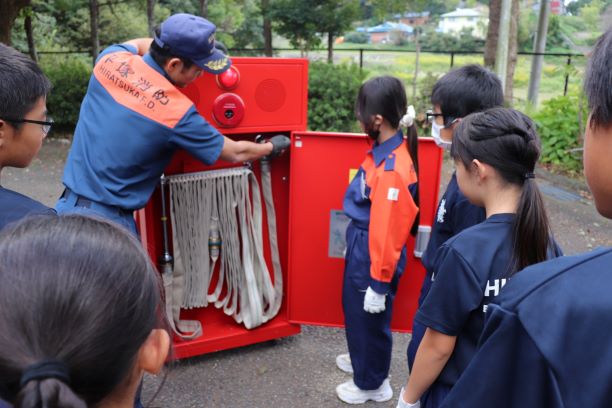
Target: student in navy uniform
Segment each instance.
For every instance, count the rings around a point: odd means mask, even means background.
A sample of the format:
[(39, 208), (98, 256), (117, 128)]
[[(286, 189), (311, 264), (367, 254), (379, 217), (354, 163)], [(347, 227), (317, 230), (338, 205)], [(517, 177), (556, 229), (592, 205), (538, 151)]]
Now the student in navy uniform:
[(155, 32), (154, 39), (136, 39), (107, 47), (97, 59), (80, 112), (72, 146), (66, 162), (62, 181), (66, 188), (56, 205), (58, 213), (92, 213), (113, 220), (136, 234), (133, 212), (145, 206), (155, 188), (164, 169), (177, 149), (183, 149), (206, 164), (212, 164), (220, 159), (232, 162), (252, 161), (266, 156), (275, 157), (290, 145), (287, 136), (278, 135), (263, 143), (235, 141), (224, 136), (199, 114), (194, 104), (179, 90), (194, 81), (205, 71), (210, 74), (219, 74), (230, 68), (231, 60), (215, 48), (216, 25), (201, 17), (181, 13), (169, 16)]
[[(51, 88), (51, 84), (33, 60), (10, 47), (0, 43), (0, 171), (5, 167), (15, 167), (20, 168), (27, 167), (40, 149), (43, 141), (50, 129), (52, 121), (47, 115), (46, 98)], [(0, 186), (0, 230), (8, 224), (30, 214), (55, 213), (41, 203), (14, 191), (4, 188)]]
[(30, 217), (8, 227), (0, 233), (0, 352), (0, 397), (12, 403), (15, 408), (39, 408), (131, 407), (139, 383), (145, 371), (156, 375), (163, 366), (170, 348), (170, 338), (164, 318), (164, 304), (161, 298), (159, 277), (147, 254), (137, 240), (126, 231), (106, 221), (75, 215), (62, 216), (47, 216)]
[(542, 198), (534, 178), (535, 165), (540, 155), (540, 143), (535, 130), (535, 124), (525, 115), (512, 109), (495, 108), (470, 115), (462, 120), (455, 131), (451, 154), (456, 166), (458, 183), (465, 196), (474, 204), (485, 208), (487, 217), (485, 221), (463, 231), (443, 244), (436, 254), (434, 282), (428, 295), (414, 318), (427, 328), (416, 355), (414, 365), (404, 392), (400, 396), (397, 407), (439, 407), (473, 356), (484, 325), (484, 316), (489, 303), (500, 291), (513, 274), (527, 266), (562, 254), (553, 240)]
[[(433, 112), (427, 114), (432, 126), (432, 136), (439, 147), (449, 149), (452, 143), (453, 130), (461, 119), (469, 114), (503, 105), (503, 92), (500, 80), (495, 74), (478, 65), (469, 65), (451, 71), (436, 82), (432, 91)], [(447, 240), (465, 229), (482, 222), (485, 218), (485, 212), (483, 208), (471, 204), (458, 187), (455, 173), (454, 172), (439, 203), (428, 245), (421, 259), (426, 271), (418, 302), (420, 307), (429, 291), (434, 273), (434, 258), (439, 247)], [(407, 351), (408, 365), (411, 370), (420, 341), (425, 333), (425, 328), (414, 319), (411, 338)]]
[[(339, 355), (336, 360), (338, 367), (342, 370), (353, 374), (353, 379), (337, 386), (336, 391), (339, 398), (347, 403), (358, 404), (371, 400), (379, 402), (391, 399), (393, 395), (388, 378), (392, 347), (390, 324), (394, 297), (400, 277), (405, 267), (406, 243), (418, 213), (417, 182), (417, 136), (414, 124), (414, 108), (408, 107), (404, 87), (399, 79), (389, 76), (382, 76), (367, 81), (360, 88), (355, 109), (357, 117), (364, 131), (374, 143), (349, 186), (344, 199), (344, 212), (351, 220), (346, 232), (347, 250), (345, 261), (344, 280), (342, 297), (349, 354)], [(400, 125), (407, 127), (407, 140), (403, 135)]]
[[(486, 322), (477, 353), (445, 401), (445, 407), (549, 408), (574, 407), (604, 408), (612, 406), (612, 343), (609, 338), (612, 325), (612, 248), (601, 248), (585, 254), (556, 259), (527, 268), (508, 283), (500, 296), (489, 305)], [(584, 152), (585, 175), (598, 211), (605, 217), (612, 219), (612, 87), (612, 30), (608, 30), (596, 43), (586, 72), (585, 89), (589, 103), (590, 115), (585, 135)]]

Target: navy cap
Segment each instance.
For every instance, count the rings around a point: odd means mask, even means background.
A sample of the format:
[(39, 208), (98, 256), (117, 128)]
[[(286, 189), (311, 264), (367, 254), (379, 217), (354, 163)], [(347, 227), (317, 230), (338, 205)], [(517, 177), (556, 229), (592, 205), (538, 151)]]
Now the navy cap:
[(154, 40), (159, 47), (167, 47), (171, 53), (190, 60), (196, 65), (204, 70), (213, 74), (219, 74), (228, 69), (231, 65), (231, 60), (224, 54), (215, 47), (215, 36), (216, 26), (209, 21), (201, 17), (183, 13), (179, 13), (171, 16), (162, 23), (159, 36), (155, 35)]

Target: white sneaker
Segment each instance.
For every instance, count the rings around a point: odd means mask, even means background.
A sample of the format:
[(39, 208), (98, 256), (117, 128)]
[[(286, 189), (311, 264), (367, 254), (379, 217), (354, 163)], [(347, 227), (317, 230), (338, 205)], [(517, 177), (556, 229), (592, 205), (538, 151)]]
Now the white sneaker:
[(350, 356), (347, 352), (346, 354), (341, 354), (336, 357), (336, 364), (339, 369), (347, 373), (352, 374), (353, 374), (353, 370), (351, 361)]
[(393, 392), (388, 379), (385, 379), (380, 387), (375, 390), (363, 390), (357, 387), (352, 380), (346, 382), (337, 386), (336, 391), (339, 399), (349, 404), (361, 404), (371, 400), (377, 402), (382, 402), (390, 400), (393, 396)]

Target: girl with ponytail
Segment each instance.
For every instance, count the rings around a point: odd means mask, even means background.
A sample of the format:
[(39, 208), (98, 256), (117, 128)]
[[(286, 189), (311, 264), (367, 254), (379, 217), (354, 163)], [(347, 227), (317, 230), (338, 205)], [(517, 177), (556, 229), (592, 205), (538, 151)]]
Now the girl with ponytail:
[[(337, 386), (336, 391), (339, 398), (347, 403), (358, 404), (371, 400), (380, 402), (390, 400), (393, 394), (388, 378), (392, 347), (390, 324), (394, 297), (406, 260), (406, 242), (414, 225), (418, 225), (417, 150), (417, 136), (414, 121), (415, 113), (413, 108), (408, 106), (404, 86), (399, 79), (389, 76), (371, 78), (360, 87), (355, 108), (356, 115), (372, 146), (346, 191), (343, 208), (345, 213), (351, 220), (346, 233), (347, 247), (342, 298), (348, 348), (349, 353), (339, 355), (336, 359), (337, 366), (342, 370), (352, 374), (353, 379)], [(403, 137), (402, 127), (408, 128), (407, 139)]]
[(108, 222), (76, 215), (60, 217), (41, 217), (29, 218), (3, 230), (0, 236), (0, 397), (17, 408), (38, 408), (133, 407), (136, 391), (144, 372), (155, 373), (160, 371), (169, 352), (170, 338), (165, 328), (158, 276), (140, 244), (126, 231)]
[(535, 166), (540, 155), (540, 143), (533, 122), (525, 115), (515, 110), (504, 108), (494, 108), (486, 111), (469, 115), (460, 122), (454, 133), (451, 154), (455, 162), (458, 184), (463, 194), (475, 205), (485, 208), (487, 219), (482, 223), (467, 229), (445, 242), (436, 253), (432, 288), (414, 319), (428, 328), (418, 349), (413, 369), (406, 387), (399, 396), (398, 407), (439, 407), (474, 355), (484, 324), (484, 317), (488, 305), (512, 276), (523, 268), (562, 255), (553, 239), (540, 191), (534, 179)]

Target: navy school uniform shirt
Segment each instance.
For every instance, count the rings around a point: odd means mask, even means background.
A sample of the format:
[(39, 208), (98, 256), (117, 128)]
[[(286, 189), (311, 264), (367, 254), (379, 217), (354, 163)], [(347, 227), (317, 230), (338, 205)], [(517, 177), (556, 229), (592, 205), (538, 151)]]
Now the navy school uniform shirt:
[(29, 215), (51, 214), (55, 214), (54, 210), (43, 205), (43, 204), (17, 192), (0, 187), (0, 230), (10, 223), (14, 222)]
[(559, 258), (528, 267), (514, 277), (489, 307), (486, 323), (477, 353), (445, 401), (446, 407), (514, 407), (529, 408), (584, 407), (595, 408), (612, 406), (612, 297), (609, 292), (612, 285), (612, 247), (579, 255)]
[(465, 195), (460, 191), (456, 177), (456, 173), (453, 173), (445, 192), (439, 203), (434, 222), (427, 247), (421, 259), (422, 263), (426, 271), (420, 299), (421, 304), (428, 292), (431, 285), (431, 277), (434, 271), (434, 262), (437, 251), (442, 244), (465, 229), (480, 223), (485, 220), (486, 216), (484, 208), (471, 204)]
[[(515, 214), (494, 214), (481, 223), (465, 230), (443, 244), (437, 252), (434, 267), (433, 283), (430, 292), (414, 318), (421, 324), (450, 336), (457, 336), (454, 351), (437, 380), (444, 385), (453, 386), (474, 355), (478, 340), (483, 330), (485, 313), (490, 302), (501, 290), (507, 281), (510, 271), (512, 256), (512, 227)], [(561, 255), (561, 251), (556, 245), (550, 252), (550, 257)]]

